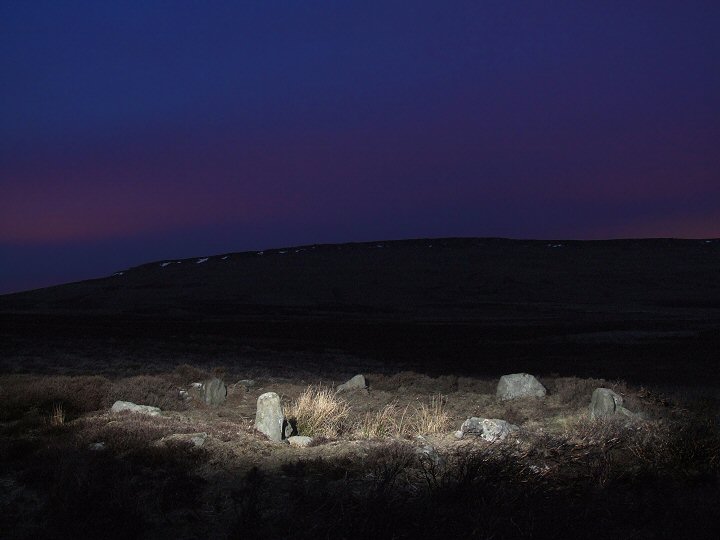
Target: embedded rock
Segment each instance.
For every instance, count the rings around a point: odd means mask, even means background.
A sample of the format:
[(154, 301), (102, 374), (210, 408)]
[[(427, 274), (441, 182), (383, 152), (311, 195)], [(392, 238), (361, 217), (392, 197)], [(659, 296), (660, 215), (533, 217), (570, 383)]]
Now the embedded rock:
[(525, 397), (544, 397), (547, 392), (544, 386), (532, 375), (525, 373), (517, 373), (515, 374), (503, 375), (498, 383), (496, 395), (499, 399), (507, 400)]
[(111, 413), (119, 413), (125, 411), (153, 416), (158, 416), (161, 412), (161, 408), (145, 405), (138, 405), (131, 402), (123, 401), (116, 401), (112, 406), (110, 410)]
[(479, 436), (485, 440), (492, 442), (499, 440), (503, 440), (511, 433), (520, 429), (515, 425), (511, 424), (506, 421), (498, 419), (486, 419), (475, 417), (471, 417), (466, 420), (460, 428), (461, 438), (467, 435), (472, 435)]
[(289, 425), (286, 421), (283, 413), (280, 398), (276, 392), (268, 392), (258, 396), (255, 424), (255, 428), (264, 434), (272, 441), (281, 441), (287, 434), (286, 429)]
[(616, 414), (622, 414), (628, 416), (634, 416), (631, 412), (623, 406), (623, 398), (612, 390), (607, 388), (596, 388), (593, 392), (590, 407), (590, 413), (591, 419), (599, 418)]
[(348, 391), (367, 388), (365, 377), (361, 374), (356, 375), (346, 382), (338, 386), (337, 389), (338, 392)]

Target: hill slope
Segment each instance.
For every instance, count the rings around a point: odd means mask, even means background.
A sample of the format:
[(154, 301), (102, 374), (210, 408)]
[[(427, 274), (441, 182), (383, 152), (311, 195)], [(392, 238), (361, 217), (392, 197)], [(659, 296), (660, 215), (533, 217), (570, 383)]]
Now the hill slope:
[(680, 312), (702, 316), (720, 309), (720, 241), (693, 240), (537, 241), (494, 239), (425, 239), (330, 245), (318, 245), (228, 254), (175, 261), (158, 261), (130, 269), (108, 277), (0, 297), (0, 311), (58, 312), (226, 317), (260, 315), (269, 312), (289, 315), (385, 317), (447, 319), (466, 319), (526, 316), (529, 310), (535, 315), (560, 310), (614, 313), (640, 312), (661, 317)]

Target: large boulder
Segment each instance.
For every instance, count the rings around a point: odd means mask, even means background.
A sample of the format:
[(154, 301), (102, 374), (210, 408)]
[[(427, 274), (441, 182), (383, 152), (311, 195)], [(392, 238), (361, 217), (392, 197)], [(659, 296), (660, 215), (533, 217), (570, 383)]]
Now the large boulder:
[(502, 376), (498, 384), (496, 394), (498, 398), (505, 400), (527, 397), (544, 397), (547, 391), (543, 385), (532, 375), (525, 373), (517, 373)]
[(591, 399), (590, 410), (590, 417), (593, 419), (609, 416), (616, 414), (622, 414), (626, 416), (634, 416), (631, 412), (623, 406), (623, 399), (620, 395), (608, 388), (596, 388), (593, 392)]
[(213, 378), (203, 382), (201, 388), (202, 398), (205, 403), (209, 405), (216, 406), (223, 404), (225, 402), (227, 395), (227, 388), (224, 382), (218, 378)]
[(279, 442), (291, 434), (292, 429), (287, 422), (283, 413), (280, 397), (274, 392), (268, 392), (258, 396), (255, 424), (255, 428), (267, 436), (270, 440)]
[(118, 413), (126, 411), (153, 416), (157, 416), (161, 414), (161, 409), (157, 407), (145, 405), (140, 405), (130, 402), (117, 400), (110, 409), (111, 413)]
[(342, 384), (337, 387), (337, 391), (341, 392), (362, 389), (366, 388), (367, 384), (365, 378), (362, 374), (356, 375), (346, 382)]
[(459, 438), (469, 435), (479, 436), (485, 440), (490, 442), (494, 442), (498, 440), (504, 440), (510, 434), (518, 430), (519, 427), (504, 420), (496, 419), (487, 419), (475, 417), (470, 417), (462, 425), (456, 436)]

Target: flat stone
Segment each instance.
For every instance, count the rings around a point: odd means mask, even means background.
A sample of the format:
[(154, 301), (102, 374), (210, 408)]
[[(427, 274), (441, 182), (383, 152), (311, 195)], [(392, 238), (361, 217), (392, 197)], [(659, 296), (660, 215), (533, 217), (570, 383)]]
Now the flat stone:
[(125, 411), (153, 416), (157, 416), (161, 414), (161, 409), (157, 407), (145, 405), (140, 405), (125, 401), (118, 400), (113, 404), (110, 410), (111, 413), (119, 413)]

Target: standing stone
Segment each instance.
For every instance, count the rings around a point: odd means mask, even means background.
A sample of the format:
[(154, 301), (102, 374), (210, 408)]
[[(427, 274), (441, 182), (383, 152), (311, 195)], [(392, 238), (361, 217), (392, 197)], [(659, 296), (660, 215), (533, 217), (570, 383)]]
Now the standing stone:
[(213, 378), (202, 383), (201, 389), (203, 401), (208, 405), (217, 406), (222, 404), (225, 402), (227, 395), (227, 388), (224, 382), (217, 378)]
[(258, 396), (255, 424), (255, 428), (267, 436), (270, 440), (277, 441), (281, 441), (285, 435), (285, 431), (286, 423), (281, 404), (280, 397), (274, 392), (268, 392)]
[(366, 382), (365, 377), (361, 374), (356, 375), (346, 382), (342, 384), (337, 387), (337, 391), (340, 392), (366, 388)]
[(462, 425), (460, 430), (455, 436), (461, 438), (466, 434), (479, 436), (485, 440), (492, 442), (499, 440), (503, 440), (511, 433), (519, 429), (517, 426), (506, 421), (498, 419), (486, 419), (475, 417), (470, 417)]
[(590, 407), (590, 413), (591, 419), (617, 414), (623, 414), (627, 416), (633, 416), (633, 414), (623, 406), (623, 398), (612, 390), (607, 388), (596, 388), (593, 392)]
[(506, 400), (524, 397), (544, 397), (547, 392), (544, 386), (532, 375), (525, 373), (517, 373), (502, 376), (498, 384), (496, 394), (498, 398)]

